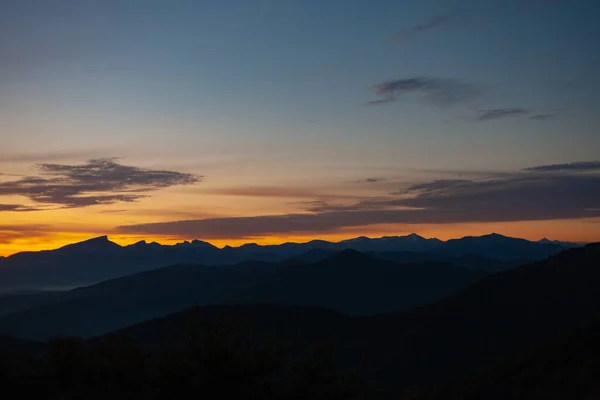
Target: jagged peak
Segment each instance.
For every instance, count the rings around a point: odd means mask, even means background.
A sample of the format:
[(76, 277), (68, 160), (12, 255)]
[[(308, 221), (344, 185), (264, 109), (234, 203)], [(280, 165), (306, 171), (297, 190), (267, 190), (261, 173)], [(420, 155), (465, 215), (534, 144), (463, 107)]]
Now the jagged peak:
[(191, 240), (193, 241), (188, 241), (186, 240), (182, 242), (176, 244), (175, 246), (200, 247), (208, 247), (215, 248), (217, 247), (208, 242), (203, 241), (196, 239)]
[(110, 241), (107, 235), (97, 237), (93, 238), (61, 247), (61, 249), (84, 249), (88, 250), (94, 249), (103, 250), (122, 247), (117, 244), (117, 243)]
[(255, 248), (262, 247), (259, 244), (255, 243), (246, 243), (239, 247), (244, 248)]
[(349, 239), (343, 240), (339, 243), (351, 243), (355, 242), (372, 240), (372, 239), (366, 236), (361, 236), (353, 238)]
[(150, 244), (145, 240), (141, 240), (139, 241), (134, 243), (128, 246), (125, 247), (130, 248), (141, 248), (146, 247), (152, 245), (158, 245), (158, 243), (154, 242), (151, 244)]
[(494, 233), (491, 233), (487, 235), (483, 235), (482, 237), (493, 237), (502, 238), (506, 238), (507, 236), (497, 233), (493, 232)]

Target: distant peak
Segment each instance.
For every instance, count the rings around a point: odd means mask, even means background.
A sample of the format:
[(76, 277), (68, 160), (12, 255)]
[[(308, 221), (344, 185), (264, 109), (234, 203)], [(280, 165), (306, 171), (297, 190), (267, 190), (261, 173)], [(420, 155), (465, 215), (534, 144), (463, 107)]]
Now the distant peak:
[(75, 245), (82, 244), (101, 244), (114, 243), (110, 241), (107, 235), (97, 237), (93, 238), (77, 243), (75, 243)]
[(133, 248), (144, 247), (148, 245), (148, 244), (145, 240), (141, 240), (128, 246), (125, 247), (129, 248)]
[(195, 239), (191, 241), (185, 241), (181, 243), (179, 243), (175, 246), (181, 246), (194, 247), (199, 248), (197, 247), (213, 248), (217, 248), (211, 244), (207, 242), (196, 239)]
[(367, 241), (371, 240), (371, 238), (364, 236), (359, 236), (359, 237), (348, 239), (341, 241), (341, 243), (350, 243), (363, 241)]
[[(310, 244), (329, 244), (332, 243), (321, 239), (315, 239), (308, 242)], [(294, 244), (296, 244), (295, 242)]]
[(107, 235), (97, 237), (93, 238), (80, 242), (64, 246), (62, 249), (72, 249), (95, 250), (103, 250), (116, 248), (120, 248), (119, 244), (110, 241)]
[(484, 235), (481, 237), (488, 238), (493, 238), (497, 239), (504, 238), (508, 238), (510, 237), (501, 234), (495, 233), (490, 233), (492, 234)]
[[(102, 235), (104, 236), (101, 236), (93, 238), (87, 240), (87, 242), (96, 241), (101, 241), (108, 242), (109, 240), (108, 236), (106, 235)], [(85, 240), (84, 242), (86, 242)]]

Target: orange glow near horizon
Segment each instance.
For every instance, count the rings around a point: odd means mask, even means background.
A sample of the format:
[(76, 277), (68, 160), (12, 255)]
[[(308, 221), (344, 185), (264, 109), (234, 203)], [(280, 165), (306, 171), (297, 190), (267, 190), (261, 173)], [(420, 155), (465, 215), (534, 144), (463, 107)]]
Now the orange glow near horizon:
[(477, 236), (494, 233), (531, 240), (538, 240), (544, 237), (554, 240), (560, 240), (576, 242), (593, 242), (600, 241), (600, 221), (586, 220), (566, 220), (562, 221), (542, 221), (499, 223), (493, 223), (406, 225), (379, 225), (351, 228), (333, 232), (280, 235), (252, 238), (211, 239), (165, 236), (126, 235), (118, 233), (113, 234), (102, 229), (74, 232), (49, 232), (33, 233), (29, 236), (20, 234), (13, 237), (7, 232), (3, 234), (0, 230), (0, 256), (9, 256), (19, 252), (49, 250), (107, 234), (110, 240), (121, 245), (129, 245), (141, 240), (152, 241), (167, 245), (194, 239), (204, 240), (218, 247), (237, 246), (251, 242), (263, 245), (279, 244), (287, 242), (305, 242), (316, 239), (338, 241), (360, 236), (376, 237), (402, 235), (416, 233), (424, 237), (445, 240), (467, 236)]

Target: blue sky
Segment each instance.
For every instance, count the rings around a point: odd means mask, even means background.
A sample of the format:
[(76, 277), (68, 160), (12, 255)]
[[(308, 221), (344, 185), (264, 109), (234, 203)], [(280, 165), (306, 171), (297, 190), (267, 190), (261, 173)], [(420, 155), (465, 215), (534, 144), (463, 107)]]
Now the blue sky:
[[(92, 0), (14, 0), (0, 4), (0, 156), (0, 173), (30, 175), (38, 163), (82, 164), (93, 158), (118, 157), (121, 163), (204, 175), (196, 190), (254, 186), (303, 187), (309, 185), (338, 186), (343, 182), (378, 177), (390, 184), (369, 195), (364, 188), (354, 188), (357, 197), (379, 195), (395, 187), (406, 187), (423, 178), (414, 171), (432, 170), (427, 179), (456, 177), (456, 172), (509, 171), (534, 166), (598, 160), (600, 94), (599, 5), (596, 1), (524, 0), (385, 1), (333, 0), (222, 0), (216, 1)], [(287, 202), (239, 206), (239, 198), (217, 199), (201, 193), (187, 200), (203, 209), (229, 201), (219, 216), (248, 215), (294, 211)], [(170, 211), (184, 205), (170, 204), (158, 195), (145, 202)], [(23, 214), (2, 213), (24, 225)]]

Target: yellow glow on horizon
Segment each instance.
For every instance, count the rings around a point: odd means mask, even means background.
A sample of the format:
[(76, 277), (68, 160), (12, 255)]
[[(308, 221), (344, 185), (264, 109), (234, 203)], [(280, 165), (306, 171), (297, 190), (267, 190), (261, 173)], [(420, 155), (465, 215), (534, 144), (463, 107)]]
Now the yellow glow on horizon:
[(377, 237), (386, 236), (405, 235), (413, 232), (427, 238), (435, 237), (444, 240), (466, 236), (478, 236), (494, 232), (509, 236), (535, 240), (547, 237), (551, 239), (578, 242), (593, 242), (600, 241), (600, 225), (597, 221), (583, 220), (566, 220), (562, 221), (534, 221), (502, 223), (493, 223), (406, 225), (379, 225), (351, 228), (333, 232), (319, 232), (283, 235), (275, 235), (256, 238), (239, 238), (223, 239), (199, 238), (111, 233), (112, 229), (106, 229), (101, 226), (90, 227), (86, 232), (81, 225), (72, 230), (44, 232), (32, 232), (31, 235), (19, 234), (12, 237), (10, 232), (0, 232), (0, 256), (7, 256), (18, 252), (56, 249), (65, 245), (108, 234), (110, 240), (121, 245), (128, 245), (143, 240), (170, 245), (192, 239), (203, 240), (221, 248), (227, 245), (236, 246), (253, 242), (263, 245), (280, 244), (286, 242), (306, 242), (316, 239), (338, 241), (360, 236)]

